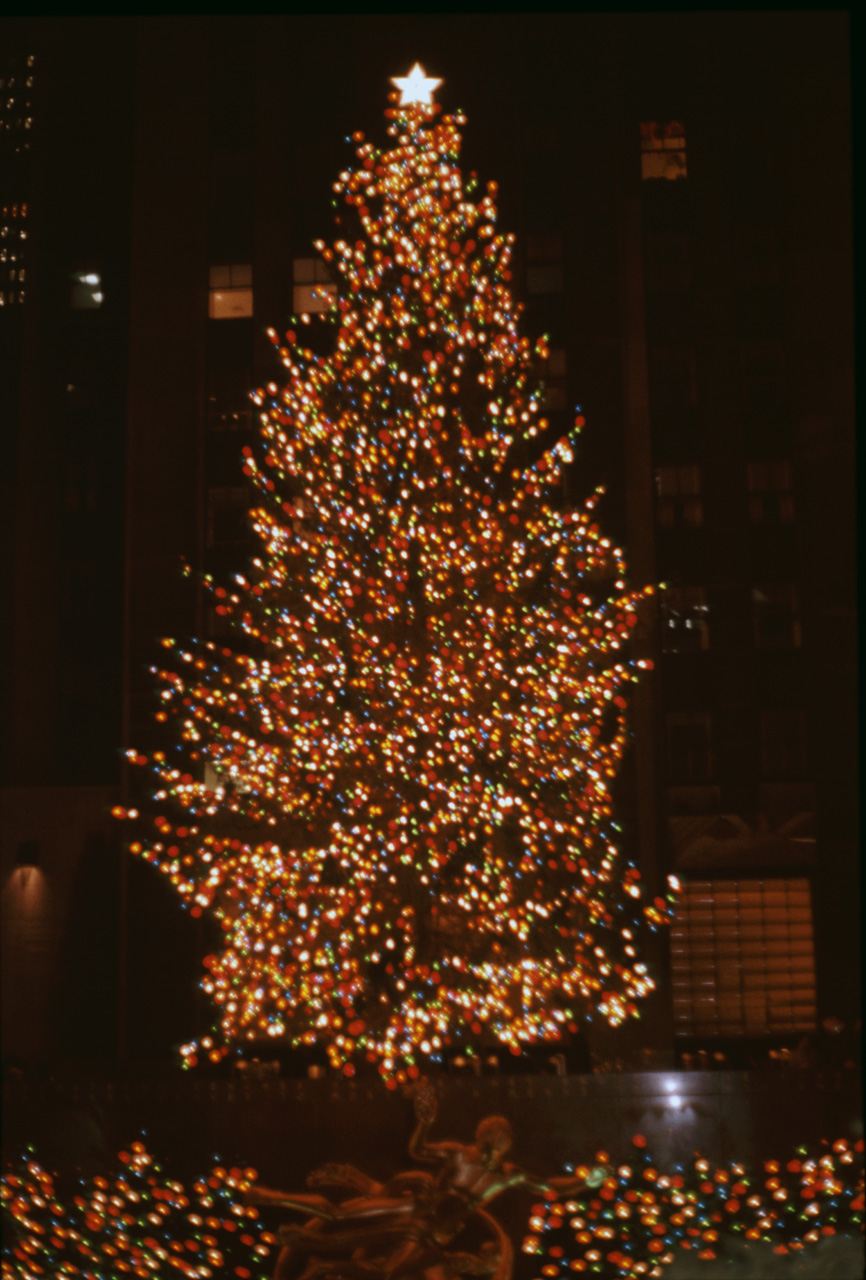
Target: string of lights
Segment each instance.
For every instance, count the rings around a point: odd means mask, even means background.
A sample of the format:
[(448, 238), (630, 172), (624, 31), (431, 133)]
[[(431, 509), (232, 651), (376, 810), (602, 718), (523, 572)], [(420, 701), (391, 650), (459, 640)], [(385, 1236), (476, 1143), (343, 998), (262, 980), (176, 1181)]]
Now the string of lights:
[(119, 1154), (120, 1170), (111, 1176), (80, 1179), (73, 1194), (60, 1190), (57, 1179), (39, 1164), (32, 1151), (5, 1169), (0, 1186), (4, 1224), (2, 1274), (5, 1280), (35, 1280), (39, 1277), (78, 1277), (82, 1280), (101, 1280), (108, 1275), (146, 1277), (178, 1273), (191, 1280), (230, 1276), (242, 1280), (261, 1280), (268, 1269), (263, 1265), (277, 1239), (263, 1228), (256, 1208), (242, 1204), (240, 1198), (256, 1172), (215, 1165), (207, 1176), (187, 1186), (167, 1176), (139, 1141)]
[(623, 859), (609, 791), (627, 742), (625, 693), (649, 661), (629, 658), (626, 648), (644, 592), (627, 589), (623, 556), (596, 524), (597, 491), (577, 510), (563, 502), (562, 481), (583, 416), (566, 439), (554, 439), (543, 410), (546, 343), (522, 336), (511, 284), (515, 236), (497, 232), (497, 184), (464, 177), (458, 165), (463, 114), (442, 114), (423, 71), (416, 67), (391, 96), (387, 148), (353, 134), (357, 163), (333, 184), (342, 207), (334, 243), (315, 246), (339, 283), (324, 324), (328, 355), (270, 331), (287, 379), (256, 390), (262, 444), (244, 451), (243, 469), (257, 493), (251, 516), (261, 552), (229, 588), (206, 577), (205, 586), (237, 639), (185, 644), (166, 638), (158, 718), (174, 745), (129, 759), (152, 770), (156, 786), (131, 851), (159, 867), (195, 916), (207, 911), (219, 923), (223, 945), (207, 958), (203, 987), (218, 1008), (219, 1027), (181, 1051), (188, 1066), (258, 1040), (325, 1046), (332, 1065), (352, 1075), (356, 1057), (374, 1062), (393, 1087), (453, 1043), (479, 1037), (511, 1047), (559, 1039), (593, 1013), (616, 1025), (635, 1015), (654, 983), (639, 955), (639, 928), (668, 922), (677, 884), (640, 910), (639, 872)]
[[(684, 1250), (702, 1262), (724, 1256), (726, 1241), (770, 1243), (775, 1255), (795, 1255), (825, 1237), (844, 1232), (858, 1234), (864, 1229), (863, 1139), (853, 1144), (844, 1139), (825, 1144), (820, 1156), (801, 1147), (790, 1161), (766, 1160), (762, 1176), (747, 1171), (741, 1163), (716, 1166), (696, 1152), (693, 1162), (666, 1174), (656, 1168), (642, 1136), (633, 1138), (634, 1153), (630, 1161), (613, 1170), (594, 1198), (535, 1204), (522, 1249), (539, 1259), (539, 1279), (550, 1280), (564, 1273), (584, 1273), (608, 1280), (637, 1277), (657, 1280)], [(600, 1152), (595, 1160), (607, 1164), (607, 1153)]]
[[(697, 1154), (692, 1163), (665, 1174), (656, 1168), (639, 1135), (630, 1162), (613, 1170), (603, 1185), (579, 1199), (549, 1200), (532, 1207), (522, 1251), (539, 1261), (539, 1280), (549, 1280), (568, 1272), (615, 1280), (636, 1277), (658, 1280), (680, 1251), (688, 1250), (698, 1263), (724, 1256), (727, 1241), (771, 1244), (776, 1255), (796, 1255), (830, 1235), (862, 1233), (864, 1208), (863, 1141), (824, 1143), (820, 1154), (799, 1147), (793, 1159), (766, 1161), (759, 1175), (736, 1163), (716, 1167)], [(30, 1152), (4, 1170), (0, 1186), (3, 1222), (2, 1280), (35, 1280), (47, 1276), (99, 1280), (107, 1274), (146, 1277), (177, 1272), (191, 1280), (230, 1276), (245, 1280), (261, 1280), (270, 1273), (277, 1237), (263, 1225), (258, 1210), (242, 1201), (257, 1176), (254, 1170), (217, 1166), (188, 1187), (167, 1175), (139, 1142), (119, 1154), (119, 1172), (79, 1181), (76, 1191), (63, 1190)], [(608, 1154), (599, 1151), (595, 1160), (607, 1164)]]

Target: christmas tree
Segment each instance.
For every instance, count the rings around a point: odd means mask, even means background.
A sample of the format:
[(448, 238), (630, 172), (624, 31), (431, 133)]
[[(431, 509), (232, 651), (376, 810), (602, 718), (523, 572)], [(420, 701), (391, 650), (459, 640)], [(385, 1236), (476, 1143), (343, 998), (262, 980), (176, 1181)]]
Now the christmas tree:
[[(625, 654), (639, 596), (626, 590), (624, 558), (594, 523), (598, 491), (577, 511), (563, 503), (562, 479), (573, 452), (568, 438), (551, 442), (543, 411), (545, 343), (523, 337), (510, 285), (515, 236), (497, 232), (496, 183), (479, 194), (458, 168), (463, 115), (442, 113), (431, 97), (436, 84), (417, 65), (392, 95), (385, 149), (355, 133), (357, 163), (333, 185), (343, 205), (335, 243), (315, 246), (338, 282), (326, 320), (329, 352), (317, 355), (290, 331), (284, 344), (272, 330), (286, 378), (254, 393), (261, 424), (261, 448), (245, 451), (244, 470), (259, 494), (250, 516), (262, 550), (232, 587), (204, 581), (238, 639), (181, 645), (168, 639), (158, 719), (173, 729), (171, 750), (129, 756), (157, 774), (152, 816), (132, 850), (160, 867), (195, 914), (210, 912), (220, 926), (222, 947), (207, 959), (204, 987), (219, 1008), (220, 1030), (183, 1050), (188, 1064), (251, 1040), (325, 1045), (332, 1063), (351, 1073), (364, 1055), (390, 1078), (416, 1074), (419, 1054), (436, 1056), (446, 1045), (485, 1036), (508, 1046), (560, 1038), (592, 1010), (617, 1025), (654, 986), (637, 952), (639, 873), (619, 853), (609, 791), (627, 739), (624, 691), (644, 665)], [(663, 899), (644, 909), (657, 924), (667, 913)]]

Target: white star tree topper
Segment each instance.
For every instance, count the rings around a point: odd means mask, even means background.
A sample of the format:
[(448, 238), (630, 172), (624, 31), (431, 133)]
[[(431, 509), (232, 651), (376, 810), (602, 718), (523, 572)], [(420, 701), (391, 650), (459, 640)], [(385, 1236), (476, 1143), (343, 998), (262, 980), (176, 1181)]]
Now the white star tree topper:
[(427, 77), (421, 64), (416, 62), (407, 75), (403, 77), (394, 77), (390, 80), (401, 92), (400, 107), (416, 103), (426, 106), (432, 106), (432, 94), (443, 83), (442, 79)]

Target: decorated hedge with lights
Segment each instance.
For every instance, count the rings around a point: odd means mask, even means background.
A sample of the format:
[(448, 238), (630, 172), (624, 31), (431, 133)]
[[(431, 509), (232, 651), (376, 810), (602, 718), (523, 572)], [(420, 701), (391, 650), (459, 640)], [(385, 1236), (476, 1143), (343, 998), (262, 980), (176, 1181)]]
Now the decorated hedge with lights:
[[(750, 1175), (742, 1165), (715, 1167), (697, 1155), (691, 1165), (665, 1175), (656, 1169), (641, 1137), (636, 1137), (634, 1159), (612, 1172), (603, 1186), (578, 1200), (550, 1201), (533, 1206), (522, 1251), (538, 1261), (537, 1280), (553, 1280), (562, 1273), (585, 1274), (607, 1280), (640, 1277), (656, 1280), (685, 1248), (700, 1262), (723, 1256), (729, 1241), (769, 1242), (777, 1254), (797, 1254), (831, 1234), (863, 1232), (863, 1141), (826, 1143), (819, 1155), (801, 1148), (789, 1162), (766, 1161), (762, 1175)], [(243, 1203), (243, 1193), (256, 1177), (255, 1171), (216, 1167), (189, 1187), (167, 1176), (139, 1142), (119, 1155), (120, 1172), (83, 1181), (70, 1193), (30, 1154), (5, 1170), (0, 1185), (3, 1215), (2, 1280), (41, 1280), (42, 1276), (94, 1280), (123, 1275), (144, 1277), (177, 1273), (191, 1280), (264, 1280), (273, 1267), (278, 1238), (262, 1224), (258, 1210)]]
[[(791, 1161), (767, 1160), (760, 1176), (735, 1163), (715, 1167), (697, 1152), (692, 1163), (665, 1174), (655, 1168), (642, 1135), (634, 1137), (634, 1158), (614, 1170), (594, 1197), (534, 1205), (522, 1251), (538, 1258), (537, 1280), (549, 1280), (571, 1273), (599, 1276), (606, 1280), (641, 1277), (657, 1280), (684, 1250), (700, 1262), (725, 1256), (726, 1246), (733, 1241), (769, 1244), (777, 1255), (794, 1255), (836, 1233), (862, 1234), (864, 1204), (863, 1141), (825, 1143), (819, 1155), (800, 1147)], [(606, 1163), (607, 1155), (601, 1151), (595, 1159)]]
[(273, 1268), (267, 1262), (277, 1238), (262, 1227), (257, 1209), (241, 1204), (241, 1194), (255, 1176), (254, 1170), (226, 1169), (218, 1165), (189, 1188), (169, 1177), (139, 1142), (119, 1154), (120, 1171), (109, 1177), (81, 1178), (74, 1193), (60, 1188), (57, 1179), (40, 1165), (32, 1153), (4, 1171), (1, 1188), (3, 1220), (3, 1279), (32, 1280), (43, 1277), (78, 1277), (82, 1280), (102, 1280), (123, 1275), (145, 1277), (179, 1274), (193, 1280), (230, 1277), (234, 1280), (262, 1280)]
[(667, 921), (671, 904), (661, 897), (641, 909), (638, 870), (621, 855), (610, 790), (627, 740), (625, 692), (648, 662), (631, 660), (626, 648), (641, 595), (627, 589), (623, 556), (596, 524), (597, 491), (577, 510), (565, 504), (561, 484), (581, 415), (568, 438), (556, 439), (543, 412), (545, 343), (524, 337), (510, 283), (515, 236), (497, 231), (496, 183), (482, 190), (458, 168), (463, 115), (441, 113), (417, 68), (392, 96), (386, 148), (354, 134), (356, 161), (333, 186), (342, 205), (335, 242), (315, 246), (337, 281), (315, 339), (271, 333), (285, 376), (256, 392), (262, 442), (245, 453), (243, 469), (257, 491), (251, 518), (262, 547), (249, 569), (228, 585), (206, 578), (214, 606), (235, 639), (165, 644), (160, 712), (170, 747), (130, 759), (154, 771), (157, 786), (132, 849), (164, 872), (194, 915), (209, 912), (220, 925), (221, 946), (207, 958), (204, 985), (219, 1011), (219, 1028), (182, 1051), (189, 1065), (257, 1040), (326, 1046), (331, 1063), (351, 1073), (365, 1057), (394, 1083), (449, 1044), (485, 1038), (509, 1046), (559, 1038), (593, 1012), (615, 1025), (634, 1015), (654, 984), (640, 956), (640, 929)]

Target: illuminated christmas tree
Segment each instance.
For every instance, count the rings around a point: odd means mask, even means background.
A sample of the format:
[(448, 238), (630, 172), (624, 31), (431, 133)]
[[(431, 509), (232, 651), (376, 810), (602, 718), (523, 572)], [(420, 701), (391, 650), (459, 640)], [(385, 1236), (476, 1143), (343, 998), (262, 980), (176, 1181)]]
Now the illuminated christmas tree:
[[(315, 244), (337, 282), (328, 316), (329, 354), (314, 354), (292, 331), (278, 348), (286, 379), (258, 391), (262, 446), (245, 452), (245, 471), (259, 492), (251, 516), (262, 550), (232, 587), (205, 582), (238, 640), (166, 645), (172, 664), (159, 672), (163, 703), (157, 718), (173, 729), (172, 749), (131, 758), (156, 770), (158, 789), (145, 832), (131, 847), (165, 872), (195, 915), (210, 911), (222, 927), (222, 949), (207, 958), (204, 987), (219, 1007), (220, 1031), (182, 1050), (191, 1064), (203, 1048), (214, 1060), (249, 1039), (325, 1045), (335, 1066), (366, 1055), (388, 1077), (416, 1074), (418, 1057), (481, 1035), (510, 1046), (559, 1038), (594, 1009), (614, 1025), (633, 1015), (653, 984), (638, 956), (639, 874), (619, 853), (609, 791), (627, 739), (624, 692), (642, 667), (625, 653), (639, 596), (626, 590), (624, 558), (595, 524), (596, 492), (579, 511), (566, 509), (561, 480), (573, 453), (568, 438), (551, 443), (543, 410), (544, 342), (522, 337), (510, 284), (514, 235), (497, 233), (496, 183), (477, 197), (457, 166), (464, 116), (442, 114), (430, 91), (438, 85), (416, 66), (392, 95), (386, 149), (355, 135), (357, 162), (333, 186), (344, 203), (334, 244)], [(665, 901), (644, 909), (656, 924), (666, 917)]]

